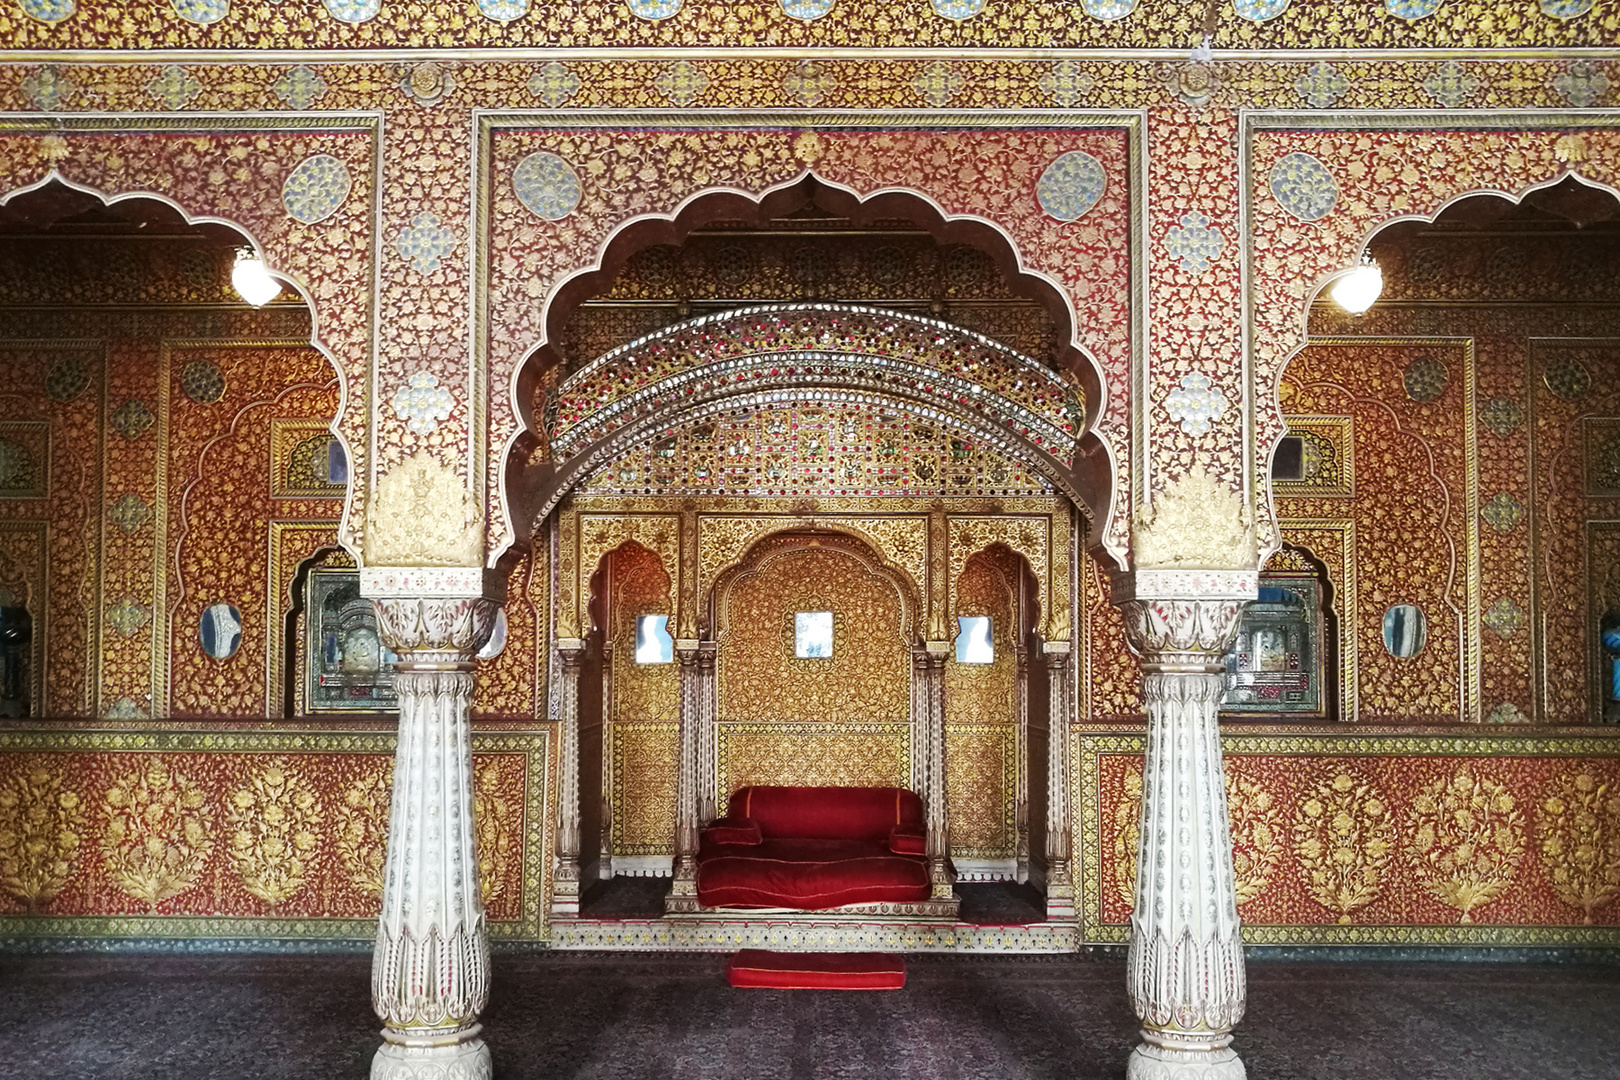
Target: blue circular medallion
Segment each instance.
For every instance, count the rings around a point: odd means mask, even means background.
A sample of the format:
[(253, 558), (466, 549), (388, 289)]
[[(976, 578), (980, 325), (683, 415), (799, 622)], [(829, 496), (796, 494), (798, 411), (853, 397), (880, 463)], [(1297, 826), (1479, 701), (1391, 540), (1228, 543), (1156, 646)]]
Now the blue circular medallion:
[(1084, 151), (1070, 151), (1053, 160), (1036, 183), (1036, 195), (1041, 208), (1052, 217), (1065, 222), (1077, 220), (1092, 209), (1102, 197), (1106, 188), (1106, 173), (1100, 161)]

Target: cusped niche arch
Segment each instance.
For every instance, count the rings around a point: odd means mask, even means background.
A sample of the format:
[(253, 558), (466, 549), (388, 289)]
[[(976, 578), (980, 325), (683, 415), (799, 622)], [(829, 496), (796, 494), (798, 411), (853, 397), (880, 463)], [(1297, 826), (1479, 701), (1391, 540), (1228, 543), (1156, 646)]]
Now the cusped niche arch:
[[(1245, 354), (1250, 357), (1254, 445), (1250, 465), (1261, 564), (1280, 547), (1269, 465), (1285, 433), (1279, 392), (1288, 363), (1307, 345), (1311, 312), (1321, 294), (1366, 254), (1378, 233), (1406, 222), (1433, 223), (1458, 202), (1483, 195), (1516, 204), (1567, 181), (1620, 199), (1620, 128), (1594, 125), (1577, 115), (1549, 116), (1545, 125), (1532, 130), (1481, 126), (1474, 120), (1419, 114), (1400, 119), (1368, 141), (1369, 133), (1335, 118), (1256, 114), (1246, 119), (1243, 134), (1250, 184), (1243, 193), (1250, 278), (1247, 297), (1250, 316)], [(1297, 154), (1314, 158), (1323, 169), (1312, 192), (1327, 209), (1305, 222), (1283, 202), (1301, 204), (1294, 182), (1278, 180), (1282, 195), (1272, 187), (1272, 174), (1283, 158)], [(1352, 189), (1330, 177), (1352, 166), (1365, 180)]]
[(1094, 520), (1108, 505), (1089, 501), (1099, 480), (1076, 458), (1087, 406), (1075, 387), (1041, 364), (986, 337), (932, 318), (860, 305), (801, 303), (750, 306), (683, 322), (616, 349), (581, 368), (558, 387), (546, 411), (546, 429), (555, 462), (533, 493), (532, 520), (537, 526), (568, 490), (616, 457), (679, 426), (740, 407), (813, 401), (834, 404), (897, 404), (908, 412), (971, 434), (1001, 454), (1030, 466)]
[[(506, 442), (504, 474), (511, 519), (518, 528), (537, 526), (589, 469), (564, 470), (551, 456), (547, 433), (531, 408), (539, 385), (564, 363), (556, 346), (564, 320), (585, 301), (604, 292), (632, 256), (652, 246), (680, 246), (693, 231), (719, 221), (759, 225), (809, 208), (846, 218), (858, 228), (898, 219), (918, 226), (942, 244), (960, 244), (988, 255), (1015, 292), (1043, 305), (1055, 322), (1061, 346), (1049, 365), (1035, 364), (1050, 377), (1061, 371), (1071, 378), (1079, 411), (1058, 486), (1096, 522), (1109, 522), (1119, 502), (1114, 491), (1121, 470), (1113, 440), (1124, 434), (1102, 424), (1115, 402), (1129, 400), (1130, 390), (1122, 365), (1111, 375), (1080, 337), (1095, 321), (1079, 319), (1074, 299), (1050, 274), (1028, 267), (1008, 232), (993, 222), (973, 215), (950, 214), (925, 193), (894, 185), (863, 194), (807, 169), (795, 177), (754, 194), (732, 188), (709, 188), (689, 195), (668, 212), (645, 214), (619, 224), (601, 245), (594, 260), (561, 278), (534, 307), (541, 313), (541, 338), (511, 363), (509, 393), (521, 423)], [(1095, 531), (1117, 557), (1125, 552), (1117, 524)], [(519, 538), (510, 534), (493, 544), (501, 548)], [(1123, 235), (1120, 244), (1135, 242)]]

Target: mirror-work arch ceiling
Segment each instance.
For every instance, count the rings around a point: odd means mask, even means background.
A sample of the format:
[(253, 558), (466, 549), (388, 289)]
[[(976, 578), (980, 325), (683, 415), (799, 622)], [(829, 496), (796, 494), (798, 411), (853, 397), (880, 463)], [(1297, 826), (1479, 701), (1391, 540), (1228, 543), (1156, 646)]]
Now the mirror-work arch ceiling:
[[(890, 6), (877, 14), (852, 0), (578, 0), (556, 5), (519, 0), (477, 0), (454, 5), (410, 0), (312, 0), (293, 12), (272, 0), (144, 0), (13, 0), (0, 9), (0, 39), (24, 49), (186, 48), (191, 49), (344, 49), (494, 47), (789, 47), (1190, 48), (1199, 30), (1185, 0), (935, 0)], [(1219, 0), (1213, 44), (1236, 49), (1359, 48), (1515, 48), (1605, 46), (1620, 40), (1620, 8), (1597, 0)]]

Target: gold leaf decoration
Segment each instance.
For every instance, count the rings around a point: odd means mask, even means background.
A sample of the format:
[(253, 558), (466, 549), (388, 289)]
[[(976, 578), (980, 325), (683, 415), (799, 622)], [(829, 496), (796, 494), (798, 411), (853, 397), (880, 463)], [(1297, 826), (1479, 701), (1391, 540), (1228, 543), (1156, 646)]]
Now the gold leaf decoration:
[(1283, 848), (1283, 824), (1281, 810), (1274, 796), (1259, 784), (1227, 771), (1225, 783), (1232, 842), (1237, 904), (1243, 904), (1259, 896), (1270, 881), (1279, 863)]
[(483, 761), (475, 764), (474, 805), (474, 820), (478, 865), (479, 885), (483, 902), (487, 906), (506, 892), (508, 879), (507, 868), (516, 853), (516, 839), (509, 825), (513, 808), (510, 801), (500, 789), (498, 761)]
[(1441, 776), (1416, 793), (1410, 810), (1407, 849), (1420, 883), (1436, 899), (1461, 911), (1461, 923), (1472, 923), (1471, 909), (1500, 897), (1510, 886), (1525, 845), (1522, 822), (1512, 795), (1502, 783), (1490, 777), (1477, 777), (1465, 767), (1449, 778)]
[(26, 905), (28, 914), (36, 914), (56, 897), (71, 874), (86, 823), (80, 794), (65, 787), (61, 772), (40, 766), (22, 771), (0, 787), (0, 889)]
[(1620, 891), (1620, 793), (1588, 771), (1558, 776), (1548, 785), (1540, 809), (1538, 828), (1542, 859), (1554, 892), (1566, 903), (1581, 910), (1585, 925), (1594, 923), (1594, 912), (1608, 904)]
[(362, 893), (380, 899), (383, 890), (387, 835), (391, 802), (393, 761), (389, 760), (377, 769), (353, 780), (346, 785), (335, 809), (335, 843), (339, 862), (350, 883)]
[(1118, 896), (1128, 908), (1133, 908), (1139, 849), (1143, 791), (1143, 776), (1140, 770), (1133, 769), (1126, 772), (1122, 780), (1122, 796), (1114, 808), (1112, 817), (1113, 849), (1113, 884)]
[(1351, 771), (1343, 770), (1321, 780), (1299, 807), (1293, 830), (1295, 854), (1306, 873), (1306, 891), (1319, 903), (1338, 914), (1340, 923), (1350, 923), (1350, 913), (1371, 903), (1381, 890), (1395, 836), (1385, 800), (1372, 784)]
[(214, 848), (212, 813), (202, 788), (185, 775), (169, 767), (155, 755), (132, 770), (116, 778), (105, 795), (102, 808), (105, 825), (101, 845), (109, 880), (120, 890), (148, 904), (154, 911), (161, 902), (187, 891), (197, 883)]
[(273, 909), (301, 891), (318, 850), (322, 829), (320, 802), (308, 781), (281, 759), (275, 759), (251, 775), (227, 797), (225, 822), (229, 830), (230, 854), (247, 892)]

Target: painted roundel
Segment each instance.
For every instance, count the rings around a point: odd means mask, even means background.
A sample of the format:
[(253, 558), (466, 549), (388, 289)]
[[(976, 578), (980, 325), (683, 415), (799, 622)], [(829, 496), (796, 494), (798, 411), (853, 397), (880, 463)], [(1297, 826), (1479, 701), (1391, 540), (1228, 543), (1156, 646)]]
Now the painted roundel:
[(25, 14), (34, 19), (48, 23), (60, 22), (71, 16), (76, 9), (76, 0), (21, 0), (21, 6)]
[(1052, 217), (1065, 222), (1077, 220), (1092, 209), (1102, 197), (1106, 188), (1106, 173), (1100, 161), (1084, 151), (1070, 151), (1053, 160), (1036, 183), (1036, 195), (1041, 208)]
[(1270, 174), (1270, 190), (1284, 210), (1301, 220), (1309, 222), (1318, 220), (1330, 212), (1336, 204), (1339, 192), (1332, 174), (1322, 162), (1310, 154), (1296, 151), (1283, 156), (1273, 167)]
[(974, 17), (983, 10), (986, 0), (931, 0), (931, 5), (936, 14), (949, 19), (961, 21)]
[(380, 10), (382, 0), (323, 0), (329, 15), (341, 21), (357, 24), (368, 21), (376, 16)]
[(313, 224), (329, 217), (339, 209), (348, 196), (352, 181), (347, 167), (335, 157), (325, 154), (317, 154), (306, 159), (294, 168), (283, 185), (282, 200), (287, 213), (295, 219), (305, 224)]
[(656, 21), (671, 17), (680, 11), (683, 0), (626, 0), (628, 7), (637, 18), (649, 21)]
[(831, 12), (836, 0), (780, 0), (782, 11), (791, 17), (803, 21), (813, 21), (821, 18)]
[(513, 169), (512, 180), (515, 192), (525, 207), (540, 218), (551, 221), (559, 220), (569, 215), (578, 206), (582, 193), (581, 182), (569, 163), (554, 153), (542, 151), (529, 154)]
[(1289, 6), (1290, 0), (1234, 0), (1234, 9), (1240, 17), (1250, 21), (1263, 22), (1282, 14)]
[(206, 25), (222, 20), (229, 12), (230, 7), (229, 0), (172, 0), (175, 12), (183, 19), (190, 22)]

